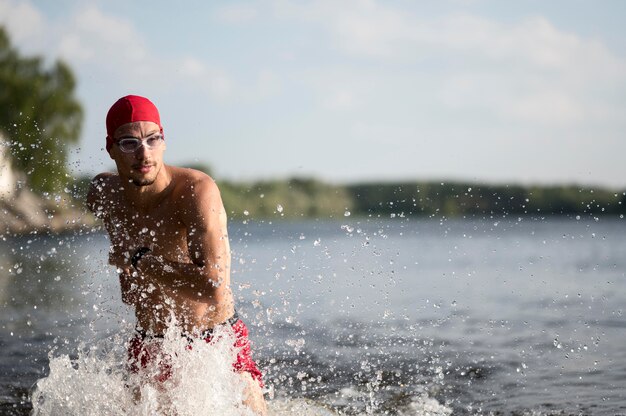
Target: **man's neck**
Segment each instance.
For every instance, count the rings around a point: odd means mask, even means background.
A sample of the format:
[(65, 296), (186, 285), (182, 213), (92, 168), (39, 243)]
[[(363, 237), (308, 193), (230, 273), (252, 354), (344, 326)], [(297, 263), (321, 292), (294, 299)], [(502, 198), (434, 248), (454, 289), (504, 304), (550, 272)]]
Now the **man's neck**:
[(139, 212), (149, 212), (162, 201), (164, 192), (170, 187), (172, 180), (171, 174), (166, 165), (163, 165), (155, 180), (151, 185), (139, 186), (131, 182), (123, 186), (124, 190), (123, 191), (125, 198), (132, 203)]

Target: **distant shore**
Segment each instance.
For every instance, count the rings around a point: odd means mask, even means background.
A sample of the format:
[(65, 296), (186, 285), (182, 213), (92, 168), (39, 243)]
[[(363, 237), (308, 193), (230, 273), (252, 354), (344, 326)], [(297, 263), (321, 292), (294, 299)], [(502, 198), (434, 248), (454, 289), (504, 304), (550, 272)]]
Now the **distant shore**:
[[(487, 218), (514, 216), (590, 216), (613, 215), (623, 217), (626, 213), (626, 191), (619, 192), (602, 188), (581, 187), (573, 185), (555, 186), (490, 185), (465, 182), (430, 182), (368, 183), (344, 185), (335, 185), (308, 178), (294, 178), (286, 180), (266, 181), (246, 183), (217, 180), (228, 216), (232, 219), (251, 219), (258, 220), (276, 218), (292, 219), (307, 218), (382, 217), (386, 218), (407, 217)], [(83, 202), (91, 178), (78, 178), (69, 192), (58, 195), (38, 195), (25, 188), (16, 190), (10, 198), (0, 199), (0, 235), (5, 236), (35, 233), (64, 233), (97, 226), (98, 222), (84, 207)]]
[(360, 216), (426, 216), (469, 217), (519, 215), (626, 215), (626, 193), (600, 188), (582, 187), (574, 185), (548, 186), (493, 185), (465, 182), (428, 182), (368, 183), (344, 185), (333, 185), (313, 179), (296, 179), (250, 183), (218, 182), (227, 212), (232, 217), (248, 217), (259, 218), (280, 216), (294, 218)]

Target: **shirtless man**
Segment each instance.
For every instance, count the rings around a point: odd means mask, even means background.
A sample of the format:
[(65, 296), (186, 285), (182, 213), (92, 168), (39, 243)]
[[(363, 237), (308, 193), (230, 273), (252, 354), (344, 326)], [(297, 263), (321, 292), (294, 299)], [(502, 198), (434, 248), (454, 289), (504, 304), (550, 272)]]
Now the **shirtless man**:
[(103, 221), (111, 241), (109, 263), (121, 270), (120, 277), (122, 301), (134, 307), (137, 323), (137, 333), (130, 343), (129, 351), (130, 369), (136, 371), (150, 360), (150, 353), (144, 346), (145, 339), (163, 337), (170, 316), (174, 316), (184, 336), (209, 339), (212, 329), (220, 325), (231, 325), (235, 334), (239, 351), (234, 368), (247, 382), (245, 404), (260, 415), (266, 414), (266, 405), (263, 397), (261, 373), (252, 359), (246, 326), (236, 315), (233, 296), (230, 286), (230, 255), (226, 214), (217, 185), (210, 177), (198, 171), (165, 165), (162, 160), (166, 145), (157, 108), (147, 98), (130, 95), (120, 99), (109, 110), (106, 121), (107, 131), (106, 148), (117, 167), (117, 174), (103, 172), (94, 178), (87, 199), (87, 207)]

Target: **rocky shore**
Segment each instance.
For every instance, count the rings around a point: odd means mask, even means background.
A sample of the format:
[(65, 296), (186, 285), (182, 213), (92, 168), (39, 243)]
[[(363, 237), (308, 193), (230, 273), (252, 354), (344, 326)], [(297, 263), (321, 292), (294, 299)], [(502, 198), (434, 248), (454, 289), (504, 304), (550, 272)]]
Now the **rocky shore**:
[(40, 196), (25, 188), (17, 188), (9, 195), (0, 195), (0, 233), (2, 237), (16, 236), (33, 233), (52, 233), (57, 234), (75, 231), (80, 229), (93, 227), (95, 223), (93, 216), (88, 213), (81, 203), (68, 195), (62, 196)]

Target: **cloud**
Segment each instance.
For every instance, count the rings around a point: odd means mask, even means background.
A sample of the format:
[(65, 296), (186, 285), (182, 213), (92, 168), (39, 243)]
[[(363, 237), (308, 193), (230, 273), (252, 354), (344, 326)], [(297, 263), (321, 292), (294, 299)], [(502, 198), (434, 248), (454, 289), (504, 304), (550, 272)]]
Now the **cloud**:
[(539, 71), (566, 72), (576, 76), (602, 75), (619, 76), (626, 68), (624, 60), (615, 56), (604, 45), (597, 41), (585, 39), (570, 33), (560, 31), (545, 18), (541, 16), (526, 18), (514, 24), (504, 24), (480, 17), (469, 15), (453, 15), (425, 24), (425, 32), (432, 35), (422, 37), (422, 43), (415, 46), (423, 46), (431, 43), (445, 50), (462, 52), (475, 58), (479, 58), (492, 63), (504, 63), (514, 65), (522, 65), (528, 69)]
[(355, 101), (353, 94), (350, 92), (345, 90), (341, 90), (336, 92), (327, 99), (325, 103), (325, 107), (333, 111), (343, 111), (352, 109), (354, 107)]
[(503, 114), (511, 116), (512, 118), (524, 121), (532, 121), (546, 123), (553, 123), (564, 124), (575, 123), (585, 116), (585, 108), (575, 99), (563, 91), (546, 89), (545, 90), (523, 95), (510, 105), (503, 108)]
[(206, 64), (202, 61), (192, 57), (187, 57), (178, 64), (176, 69), (185, 80), (188, 86), (193, 86), (193, 89), (200, 90), (206, 93), (215, 99), (223, 102), (230, 101), (246, 102), (247, 103), (260, 101), (276, 95), (281, 92), (281, 81), (277, 74), (270, 70), (266, 69), (257, 69), (252, 73), (256, 74), (247, 82), (242, 81), (235, 83), (229, 74), (218, 68), (212, 67)]
[(0, 16), (6, 19), (5, 23), (17, 46), (21, 50), (26, 49), (30, 53), (42, 55), (48, 60), (60, 58), (68, 62), (79, 72), (87, 73), (92, 76), (100, 71), (117, 75), (117, 79), (135, 81), (144, 79), (150, 70), (158, 67), (156, 60), (151, 58), (151, 54), (142, 35), (137, 31), (130, 20), (105, 13), (93, 4), (80, 5), (55, 19), (45, 15), (29, 1), (14, 2), (10, 0), (0, 0)]
[[(467, 14), (453, 14), (427, 19), (403, 10), (397, 10), (371, 0), (359, 0), (344, 2), (335, 2), (323, 0), (301, 4), (277, 0), (274, 4), (277, 17), (318, 23), (333, 34), (332, 42), (350, 54), (374, 57), (394, 58), (403, 61), (410, 59), (421, 59), (424, 55), (447, 54), (454, 52), (470, 54), (475, 58), (521, 63), (538, 68), (553, 69), (573, 69), (572, 64), (583, 64), (582, 69), (613, 74), (623, 73), (625, 62), (613, 55), (604, 45), (597, 41), (583, 39), (573, 34), (560, 31), (545, 18), (540, 16), (526, 18), (514, 24), (505, 24), (479, 16)], [(588, 62), (587, 57), (594, 61)]]
[(79, 5), (56, 20), (46, 17), (28, 1), (16, 2), (9, 0), (0, 0), (0, 14), (18, 46), (31, 45), (32, 53), (43, 54), (49, 59), (61, 58), (69, 62), (79, 74), (79, 78), (86, 77), (110, 80), (114, 79), (120, 90), (173, 89), (199, 89), (211, 100), (221, 101), (232, 97), (233, 83), (227, 72), (196, 57), (184, 57), (163, 54), (150, 48), (144, 34), (137, 29), (131, 20), (123, 16), (113, 15), (103, 11), (94, 4)]
[(479, 110), (506, 120), (558, 125), (589, 122), (626, 119), (626, 109), (622, 103), (626, 85), (626, 61), (613, 53), (603, 43), (560, 30), (543, 16), (528, 17), (511, 24), (469, 14), (453, 14), (427, 18), (371, 0), (340, 2), (325, 0), (297, 3), (278, 0), (273, 3), (276, 18), (317, 25), (325, 29), (330, 36), (329, 44), (346, 55), (363, 61), (362, 70), (366, 70), (368, 60), (385, 64), (389, 68), (413, 67), (419, 70), (414, 72), (430, 77), (432, 83), (439, 85), (439, 104), (451, 110)]
[(273, 71), (268, 69), (260, 69), (258, 73), (255, 86), (252, 90), (253, 94), (253, 99), (259, 100), (271, 97), (276, 95), (280, 93), (282, 89), (280, 77)]
[(219, 69), (210, 67), (206, 64), (198, 59), (193, 57), (187, 57), (182, 60), (178, 68), (182, 77), (195, 88), (201, 89), (211, 97), (222, 100), (227, 99), (232, 96), (233, 85), (231, 80), (227, 73)]
[[(137, 91), (146, 90), (199, 92), (209, 100), (220, 102), (237, 100), (246, 102), (262, 100), (275, 95), (281, 91), (280, 79), (273, 70), (258, 68), (248, 81), (241, 80), (237, 83), (229, 72), (217, 65), (198, 56), (178, 56), (174, 53), (166, 54), (151, 49), (144, 33), (140, 32), (129, 18), (104, 12), (95, 4), (79, 5), (57, 20), (47, 18), (29, 2), (13, 2), (9, 0), (0, 0), (0, 14), (11, 24), (9, 30), (21, 44), (30, 38), (35, 53), (44, 53), (49, 57), (60, 57), (69, 62), (78, 71), (79, 76), (107, 80), (114, 79), (119, 90), (131, 89)], [(221, 7), (215, 14), (219, 19), (229, 23), (241, 23), (254, 19), (257, 13), (253, 7), (241, 4)]]
[[(133, 88), (141, 87), (156, 90), (171, 90), (199, 92), (209, 99), (218, 102), (237, 100), (249, 101), (262, 99), (273, 95), (280, 91), (280, 82), (272, 71), (257, 69), (257, 79), (252, 81), (253, 85), (246, 86), (243, 81), (236, 83), (228, 71), (198, 56), (182, 56), (163, 54), (153, 50), (149, 47), (143, 33), (138, 31), (130, 20), (123, 17), (106, 14), (95, 6), (91, 5), (78, 10), (71, 18), (66, 30), (61, 32), (58, 53), (71, 61), (114, 75), (120, 84), (125, 84)], [(252, 11), (243, 6), (224, 6), (218, 15), (230, 21), (242, 22), (244, 18), (249, 19), (254, 17)]]
[(74, 62), (82, 62), (97, 63), (107, 66), (123, 67), (126, 72), (133, 71), (149, 58), (149, 53), (142, 35), (137, 31), (129, 20), (119, 17), (106, 14), (92, 4), (80, 9), (71, 16), (60, 36), (60, 45), (58, 49), (59, 54)]
[(277, 18), (318, 24), (330, 31), (333, 36), (332, 43), (347, 52), (359, 55), (364, 55), (374, 57), (384, 57), (393, 55), (397, 46), (396, 41), (407, 39), (406, 24), (403, 14), (390, 8), (382, 7), (370, 0), (339, 2), (323, 0), (303, 3), (280, 0), (276, 0), (273, 4), (274, 13)]
[(36, 7), (33, 6), (30, 2), (24, 1), (0, 0), (0, 24), (6, 26), (12, 38), (13, 43), (26, 46), (30, 49), (37, 49), (39, 45), (39, 40), (46, 31), (45, 20), (43, 16)]
[(214, 16), (215, 19), (221, 22), (231, 24), (241, 24), (253, 21), (258, 15), (258, 11), (252, 4), (232, 4), (230, 5), (222, 6), (215, 11)]
[(44, 53), (49, 57), (60, 57), (76, 65), (89, 63), (107, 67), (117, 67), (124, 66), (126, 72), (130, 71), (149, 54), (142, 36), (128, 19), (106, 14), (94, 5), (80, 6), (56, 20), (47, 17), (34, 5), (28, 1), (0, 0), (0, 10), (1, 22), (7, 26), (14, 41), (20, 48), (27, 47), (37, 53)]

